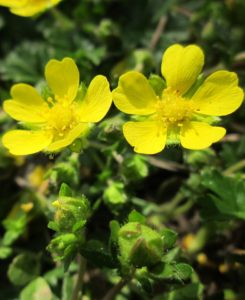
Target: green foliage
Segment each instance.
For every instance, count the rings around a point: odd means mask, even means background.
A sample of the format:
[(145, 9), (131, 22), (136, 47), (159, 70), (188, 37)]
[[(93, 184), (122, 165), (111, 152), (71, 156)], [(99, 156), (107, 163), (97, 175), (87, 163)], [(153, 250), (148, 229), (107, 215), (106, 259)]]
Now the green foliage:
[(103, 196), (105, 202), (108, 206), (115, 207), (119, 207), (123, 205), (127, 200), (127, 198), (124, 191), (124, 184), (120, 182), (109, 182), (109, 186), (105, 189)]
[(22, 291), (20, 295), (20, 299), (23, 300), (33, 299), (34, 300), (40, 300), (46, 298), (44, 299), (51, 300), (56, 300), (57, 298), (53, 295), (51, 290), (49, 286), (45, 280), (43, 278), (39, 277), (27, 285)]
[(212, 194), (208, 194), (203, 205), (204, 210), (203, 211), (204, 217), (209, 219), (209, 218), (217, 220), (218, 219), (223, 219), (227, 220), (235, 218), (245, 220), (245, 184), (243, 179), (239, 178), (232, 178), (226, 177), (216, 171), (210, 171), (212, 172), (205, 173), (202, 177), (202, 185), (212, 192)]
[(14, 258), (9, 266), (8, 273), (8, 277), (11, 282), (15, 285), (20, 286), (26, 285), (29, 282), (34, 279), (39, 275), (40, 271), (40, 264), (39, 257), (35, 255), (32, 253), (24, 253), (20, 254)]
[(102, 242), (101, 242), (97, 240), (89, 240), (86, 244), (81, 247), (81, 254), (93, 264), (98, 267), (103, 268), (105, 267), (110, 268), (115, 268), (117, 265), (115, 258), (113, 258), (109, 252), (105, 247)]
[(60, 186), (63, 182), (65, 182), (70, 185), (72, 186), (76, 186), (77, 185), (79, 181), (78, 174), (79, 163), (78, 159), (77, 154), (73, 153), (72, 155), (66, 155), (64, 160), (59, 162), (57, 161), (55, 165), (49, 170), (48, 171), (45, 178), (49, 178), (52, 184), (56, 187)]
[[(244, 246), (245, 190), (244, 179), (245, 135), (244, 118), (244, 104), (237, 112), (222, 121), (227, 133), (226, 138), (211, 148), (195, 151), (189, 151), (170, 145), (161, 153), (155, 156), (135, 154), (125, 141), (122, 134), (122, 124), (129, 118), (112, 107), (106, 119), (91, 129), (89, 135), (75, 140), (71, 146), (60, 153), (31, 155), (26, 157), (13, 157), (0, 144), (0, 219), (1, 223), (0, 256), (1, 279), (0, 284), (0, 299), (41, 300), (101, 299), (116, 290), (115, 299), (174, 300), (220, 299), (225, 300), (244, 299), (244, 267), (245, 261)], [(77, 62), (82, 82), (76, 100), (82, 101), (90, 81), (95, 75), (102, 74), (107, 76), (113, 90), (117, 85), (118, 77), (126, 71), (133, 70), (143, 72), (158, 96), (166, 85), (161, 73), (161, 62), (163, 51), (172, 43), (197, 44), (205, 51), (206, 68), (185, 96), (191, 98), (206, 76), (215, 70), (226, 69), (237, 72), (242, 88), (245, 84), (244, 45), (245, 36), (244, 25), (245, 2), (241, 0), (188, 1), (172, 0), (113, 1), (99, 0), (70, 1), (63, 0), (57, 7), (33, 18), (23, 18), (13, 15), (5, 7), (0, 7), (0, 100), (9, 99), (11, 86), (15, 83), (28, 83), (36, 87), (45, 98), (52, 94), (44, 80), (44, 68), (49, 59), (71, 57)], [(0, 114), (1, 134), (15, 127), (15, 123), (1, 109)], [(221, 122), (218, 118), (202, 116), (208, 122)], [(75, 295), (77, 287), (83, 289), (83, 293)], [(173, 133), (172, 142), (177, 141)]]
[(156, 298), (156, 300), (199, 300), (203, 299), (202, 295), (203, 291), (204, 288), (202, 284), (196, 283), (192, 283), (190, 284), (185, 286), (174, 290), (170, 292), (165, 296), (162, 298)]
[(189, 279), (193, 271), (191, 266), (187, 264), (183, 263), (163, 263), (161, 264), (160, 264), (150, 272), (150, 276), (155, 279), (162, 280), (167, 280), (181, 282)]

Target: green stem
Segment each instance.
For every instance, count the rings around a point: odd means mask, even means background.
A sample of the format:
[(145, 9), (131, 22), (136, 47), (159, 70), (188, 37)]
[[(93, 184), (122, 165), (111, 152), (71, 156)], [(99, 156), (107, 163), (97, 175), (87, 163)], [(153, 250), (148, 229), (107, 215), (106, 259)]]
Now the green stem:
[(71, 300), (78, 300), (82, 299), (82, 294), (83, 294), (82, 290), (83, 286), (83, 280), (84, 274), (86, 267), (86, 260), (80, 255), (78, 255), (78, 263), (79, 267), (76, 281), (72, 295), (72, 296)]
[(173, 213), (173, 216), (176, 217), (179, 215), (182, 215), (183, 214), (190, 209), (193, 205), (193, 201), (190, 199), (187, 201), (181, 206), (177, 208), (176, 209)]
[(223, 174), (227, 176), (230, 175), (231, 175), (237, 171), (238, 171), (243, 168), (245, 167), (245, 160), (242, 160), (238, 162), (226, 169), (223, 173)]
[(167, 22), (167, 18), (166, 16), (162, 16), (159, 20), (159, 21), (155, 30), (152, 37), (149, 47), (150, 50), (154, 50), (160, 39), (163, 33)]
[(168, 203), (161, 204), (163, 205), (158, 206), (157, 211), (160, 213), (164, 212), (168, 212), (173, 211), (176, 207), (184, 198), (184, 196), (182, 192), (177, 193)]
[(128, 284), (132, 278), (128, 279), (121, 279), (114, 287), (110, 289), (106, 295), (101, 299), (103, 300), (113, 300), (118, 293), (122, 290), (122, 288)]

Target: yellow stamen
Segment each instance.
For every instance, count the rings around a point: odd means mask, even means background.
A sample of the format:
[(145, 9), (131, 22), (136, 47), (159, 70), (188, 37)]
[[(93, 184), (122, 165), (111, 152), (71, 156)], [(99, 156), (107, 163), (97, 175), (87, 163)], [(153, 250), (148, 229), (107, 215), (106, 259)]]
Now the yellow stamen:
[(180, 127), (182, 126), (184, 121), (188, 119), (192, 114), (194, 110), (193, 102), (191, 100), (187, 100), (183, 98), (179, 95), (178, 91), (174, 91), (168, 88), (163, 91), (161, 99), (160, 98), (157, 102), (156, 107), (157, 112), (155, 116), (157, 120), (165, 124), (166, 126), (173, 125)]
[(76, 116), (75, 109), (73, 105), (67, 106), (62, 103), (59, 102), (54, 105), (53, 106), (49, 111), (47, 115), (47, 124), (46, 129), (50, 131), (55, 135), (61, 137), (63, 137), (67, 132), (73, 128), (78, 124)]

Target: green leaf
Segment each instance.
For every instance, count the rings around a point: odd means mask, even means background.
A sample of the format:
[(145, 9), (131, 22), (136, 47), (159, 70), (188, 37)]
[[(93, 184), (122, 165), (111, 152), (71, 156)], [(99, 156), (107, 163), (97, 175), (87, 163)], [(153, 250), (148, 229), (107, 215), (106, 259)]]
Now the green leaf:
[(24, 253), (15, 257), (9, 266), (8, 271), (8, 277), (11, 282), (15, 285), (20, 286), (24, 285), (38, 276), (40, 272), (40, 265), (39, 258), (38, 256), (31, 253)]
[(110, 182), (109, 186), (106, 188), (103, 194), (103, 198), (106, 204), (113, 209), (114, 208), (121, 207), (122, 205), (126, 203), (127, 199), (124, 188), (124, 184), (120, 182), (118, 182), (114, 181), (116, 182)]
[(181, 280), (185, 280), (184, 281), (189, 279), (193, 271), (192, 267), (189, 265), (185, 263), (179, 263), (175, 265), (175, 276)]
[(202, 284), (198, 283), (192, 283), (185, 286), (174, 290), (168, 293), (162, 297), (162, 296), (156, 298), (155, 300), (199, 300), (203, 299), (202, 295), (203, 293), (204, 287)]
[(20, 300), (55, 300), (56, 298), (52, 293), (52, 292), (49, 286), (45, 280), (41, 277), (39, 277), (33, 281), (26, 286), (21, 292), (20, 296)]
[(111, 231), (110, 240), (115, 243), (118, 241), (118, 233), (120, 229), (120, 225), (116, 220), (112, 220), (110, 223), (110, 229)]
[(43, 78), (43, 69), (45, 64), (52, 55), (50, 47), (47, 44), (39, 42), (31, 42), (25, 41), (20, 44), (12, 51), (6, 56), (4, 60), (1, 60), (0, 67), (0, 72), (2, 73), (2, 77), (6, 80), (10, 80), (16, 82), (25, 82), (32, 83), (36, 84), (39, 80)]
[(12, 249), (13, 248), (2, 246), (0, 248), (0, 259), (5, 259), (9, 257), (12, 253), (13, 252)]
[(177, 259), (180, 255), (181, 251), (179, 247), (176, 247), (168, 251), (167, 252), (163, 257), (163, 261), (166, 263), (172, 262), (173, 261)]
[(146, 177), (148, 175), (149, 171), (146, 157), (138, 154), (134, 154), (129, 156), (125, 157), (121, 165), (122, 170), (121, 171), (125, 178), (128, 182), (134, 182)]
[(56, 286), (59, 280), (63, 278), (65, 274), (64, 273), (64, 269), (62, 265), (60, 266), (58, 268), (58, 266), (44, 274), (43, 277), (47, 282), (48, 284), (52, 286)]
[(84, 144), (82, 139), (80, 138), (76, 138), (78, 139), (75, 139), (69, 147), (69, 149), (73, 152), (78, 153), (82, 152), (83, 147), (84, 149)]
[(81, 82), (77, 93), (76, 97), (74, 101), (79, 102), (83, 101), (85, 97), (87, 92), (87, 88), (84, 82)]
[(135, 210), (131, 211), (128, 217), (128, 221), (131, 222), (137, 222), (141, 224), (145, 224), (146, 222), (146, 218), (141, 214)]
[(187, 98), (191, 98), (197, 90), (202, 84), (204, 82), (204, 78), (203, 74), (200, 74), (197, 79), (195, 83), (192, 86), (187, 92), (188, 93), (185, 93), (184, 97)]
[(59, 195), (60, 197), (64, 196), (71, 197), (73, 196), (73, 193), (70, 187), (66, 183), (62, 183), (62, 184), (59, 191)]
[(175, 244), (177, 239), (177, 233), (175, 231), (168, 229), (163, 229), (161, 232), (162, 237), (164, 246), (165, 250), (166, 249), (172, 248)]
[(234, 218), (245, 220), (245, 183), (243, 179), (226, 177), (217, 171), (206, 172), (202, 177), (202, 185), (208, 189), (212, 192), (201, 204), (203, 208), (203, 217), (207, 219), (224, 220)]
[(3, 222), (4, 227), (6, 230), (2, 241), (3, 245), (8, 246), (9, 246), (23, 234), (26, 229), (27, 224), (28, 220), (27, 221), (27, 216), (24, 212), (20, 212), (20, 215), (17, 215), (13, 218), (6, 218)]
[(116, 263), (112, 256), (110, 254), (105, 248), (103, 244), (98, 240), (89, 240), (81, 249), (81, 254), (93, 264), (99, 267), (105, 267), (114, 268), (116, 267)]
[(145, 292), (148, 294), (152, 294), (153, 290), (153, 283), (149, 278), (145, 277), (140, 277), (142, 278), (137, 278), (138, 281), (141, 287), (144, 291)]
[(155, 74), (151, 74), (148, 80), (150, 84), (154, 90), (157, 95), (160, 96), (161, 96), (163, 91), (166, 87), (166, 83), (163, 78)]
[(153, 279), (158, 280), (176, 281), (179, 282), (185, 281), (189, 279), (193, 271), (192, 267), (190, 265), (183, 263), (179, 263), (173, 262), (171, 263), (162, 263), (150, 271), (150, 275)]

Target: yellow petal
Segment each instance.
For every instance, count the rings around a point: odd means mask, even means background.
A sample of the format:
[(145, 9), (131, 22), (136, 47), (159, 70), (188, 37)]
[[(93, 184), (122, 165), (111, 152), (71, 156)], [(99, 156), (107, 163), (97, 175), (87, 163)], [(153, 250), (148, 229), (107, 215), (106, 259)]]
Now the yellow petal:
[(17, 130), (7, 132), (3, 137), (2, 140), (3, 145), (7, 148), (8, 148), (9, 152), (14, 155), (26, 155), (35, 153), (40, 151), (47, 147), (50, 143), (52, 139), (52, 135), (51, 135), (44, 131), (37, 131)]
[(51, 152), (55, 152), (60, 150), (67, 146), (72, 144), (75, 139), (79, 137), (82, 133), (86, 133), (88, 128), (88, 124), (84, 123), (81, 123), (75, 127), (62, 139), (57, 140), (53, 142), (48, 146), (46, 150)]
[(11, 92), (12, 100), (8, 100), (4, 101), (3, 106), (4, 110), (13, 118), (19, 121), (34, 123), (41, 123), (46, 121), (45, 116), (48, 106), (38, 93), (36, 89), (29, 85), (25, 84), (17, 84), (12, 87)]
[(88, 88), (85, 98), (82, 102), (79, 108), (80, 113), (79, 114), (79, 118), (81, 122), (97, 122), (101, 120), (107, 113), (111, 105), (112, 101), (112, 95), (108, 81), (105, 76), (97, 75), (91, 82)]
[(167, 134), (166, 129), (160, 127), (157, 122), (151, 121), (147, 121), (143, 122), (128, 122), (124, 124), (123, 129), (123, 133), (126, 139), (130, 145), (134, 147), (134, 151), (138, 153), (147, 154), (154, 154), (159, 152), (163, 150), (165, 146), (166, 142), (166, 138)]
[(206, 123), (200, 122), (186, 122), (181, 129), (180, 133), (180, 137), (181, 145), (185, 148), (195, 150), (207, 148), (212, 145), (211, 144), (216, 142), (223, 138), (226, 132), (225, 128), (221, 127), (212, 126)]
[(117, 108), (123, 112), (130, 114), (145, 115), (153, 114), (156, 110), (155, 106), (156, 104), (157, 98), (153, 90), (148, 81), (141, 73), (135, 71), (131, 71), (126, 73), (120, 77), (118, 86), (113, 92), (113, 100)]
[(238, 87), (238, 79), (236, 74), (232, 72), (224, 71), (217, 71), (208, 77), (197, 91), (192, 98), (196, 106), (196, 112), (209, 115), (216, 116), (223, 116), (231, 113), (238, 109), (242, 103), (244, 96), (242, 89)]
[(38, 0), (40, 1), (32, 0), (28, 0), (30, 1), (26, 1), (26, 4), (21, 6), (16, 7), (13, 5), (11, 5), (11, 12), (15, 14), (20, 16), (27, 17), (33, 16), (44, 11), (44, 10), (48, 9), (57, 4), (62, 0)]
[(24, 4), (28, 1), (26, 0), (0, 0), (0, 4), (1, 6), (12, 7), (20, 7), (24, 5), (26, 5)]
[(181, 95), (188, 91), (192, 85), (193, 85), (201, 71), (204, 63), (204, 55), (202, 51), (198, 46), (194, 45), (190, 45), (186, 47), (182, 47), (181, 45), (175, 44), (167, 49), (163, 55), (161, 68), (162, 74), (165, 78), (167, 83), (167, 86), (172, 88), (174, 90), (179, 91)]
[(69, 58), (65, 58), (61, 61), (55, 60), (54, 59), (50, 60), (46, 66), (45, 70), (45, 74), (48, 84), (52, 90), (55, 95), (62, 101), (68, 101), (68, 104), (72, 102), (76, 96), (78, 90), (79, 84), (79, 72), (77, 67), (73, 59)]

